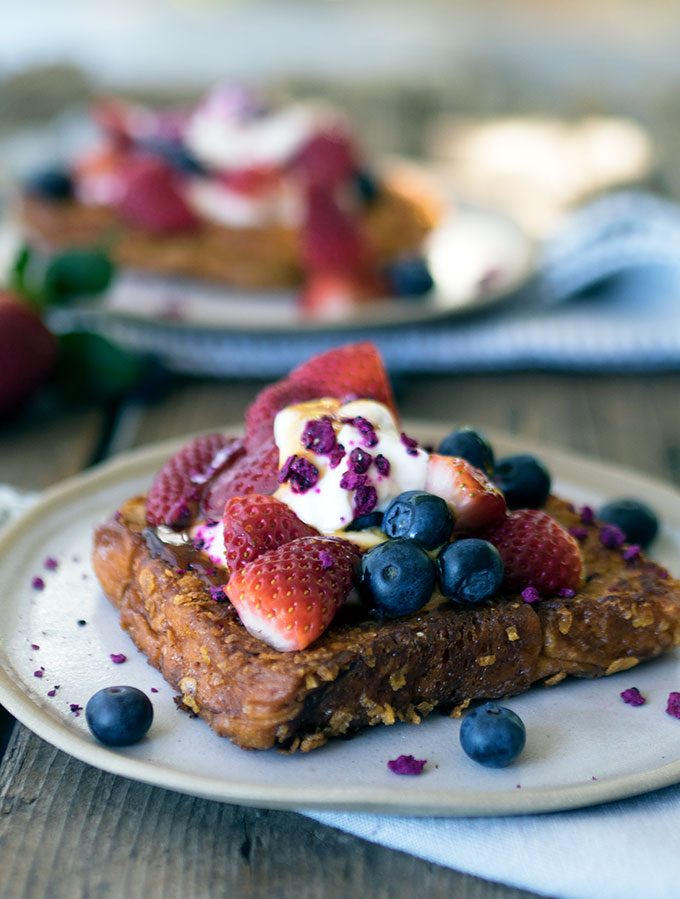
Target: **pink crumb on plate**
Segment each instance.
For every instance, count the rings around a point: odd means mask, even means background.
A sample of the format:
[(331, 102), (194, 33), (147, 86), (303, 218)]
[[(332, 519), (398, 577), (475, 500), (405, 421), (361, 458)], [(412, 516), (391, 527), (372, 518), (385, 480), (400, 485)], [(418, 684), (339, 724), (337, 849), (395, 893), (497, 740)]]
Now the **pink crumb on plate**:
[(668, 698), (666, 713), (674, 717), (680, 719), (680, 692), (670, 692)]
[(401, 755), (395, 759), (387, 761), (387, 766), (393, 773), (401, 775), (417, 775), (421, 774), (427, 760), (417, 760), (411, 755)]

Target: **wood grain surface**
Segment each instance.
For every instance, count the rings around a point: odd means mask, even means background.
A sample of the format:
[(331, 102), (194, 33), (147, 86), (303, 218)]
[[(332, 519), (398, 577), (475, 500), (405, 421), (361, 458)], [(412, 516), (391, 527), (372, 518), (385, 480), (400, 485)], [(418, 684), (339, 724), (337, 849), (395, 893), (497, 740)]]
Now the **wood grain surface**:
[[(282, 897), (340, 899), (348, 896), (409, 897), (416, 895), (470, 899), (518, 899), (531, 894), (443, 868), (324, 827), (295, 813), (244, 808), (198, 799), (129, 781), (91, 768), (52, 748), (22, 726), (14, 726), (0, 768), (0, 897), (11, 899), (98, 897)], [(403, 417), (421, 417), (498, 429), (627, 465), (680, 484), (680, 418), (677, 414), (680, 375), (603, 376), (517, 373), (443, 378), (417, 377), (396, 385)], [(0, 427), (0, 481), (36, 490), (84, 468), (96, 454), (107, 422), (107, 409), (39, 410)], [(242, 420), (243, 411), (261, 385), (254, 382), (230, 383), (181, 381), (157, 403), (127, 407), (119, 419), (109, 447), (117, 451), (200, 429), (211, 429)], [(0, 717), (0, 746), (9, 729)]]

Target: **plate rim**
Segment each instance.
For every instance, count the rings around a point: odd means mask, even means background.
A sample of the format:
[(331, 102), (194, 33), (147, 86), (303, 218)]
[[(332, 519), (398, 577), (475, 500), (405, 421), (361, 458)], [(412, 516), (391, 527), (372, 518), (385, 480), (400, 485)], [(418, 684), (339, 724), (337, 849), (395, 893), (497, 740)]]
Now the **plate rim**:
[[(439, 817), (518, 815), (562, 811), (631, 797), (680, 782), (680, 758), (650, 770), (571, 786), (551, 788), (526, 788), (520, 792), (487, 790), (477, 793), (420, 789), (420, 793), (405, 791), (396, 795), (393, 789), (378, 786), (370, 787), (370, 797), (366, 799), (367, 788), (339, 786), (311, 787), (244, 784), (195, 773), (190, 774), (105, 747), (52, 717), (15, 683), (0, 657), (0, 701), (12, 715), (41, 738), (75, 758), (114, 775), (203, 798), (258, 807), (295, 810), (358, 811), (382, 814)], [(29, 533), (33, 521), (83, 494), (89, 495), (102, 488), (154, 470), (192, 435), (152, 443), (127, 452), (49, 487), (40, 496), (35, 504), (2, 529), (0, 536), (0, 562), (13, 545)], [(634, 491), (643, 489), (651, 505), (675, 505), (675, 517), (680, 524), (680, 491), (662, 479), (626, 467), (487, 428), (487, 435), (506, 452), (521, 450), (542, 456), (558, 478), (577, 480), (578, 471), (586, 470), (599, 481), (605, 494), (623, 481), (633, 484)], [(403, 422), (411, 433), (433, 436), (445, 434), (450, 428), (440, 422), (414, 420)], [(239, 433), (240, 426), (224, 427), (224, 433)]]

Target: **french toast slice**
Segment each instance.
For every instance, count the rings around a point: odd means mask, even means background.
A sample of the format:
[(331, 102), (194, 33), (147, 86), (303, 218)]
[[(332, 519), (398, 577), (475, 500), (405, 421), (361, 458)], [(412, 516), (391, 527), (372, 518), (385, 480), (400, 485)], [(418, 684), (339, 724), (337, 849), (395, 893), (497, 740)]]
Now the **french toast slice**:
[(335, 736), (346, 736), (366, 726), (404, 721), (415, 723), (439, 706), (456, 713), (472, 700), (518, 694), (540, 680), (551, 686), (567, 676), (597, 677), (625, 670), (674, 648), (680, 643), (680, 585), (666, 570), (642, 554), (626, 562), (620, 549), (603, 546), (597, 521), (584, 525), (568, 503), (550, 496), (545, 510), (564, 526), (587, 531), (581, 542), (584, 567), (584, 586), (571, 598), (550, 598), (530, 605), (518, 596), (505, 596), (468, 608), (437, 597), (415, 615), (380, 621), (368, 618), (360, 608), (347, 603), (324, 634), (307, 649), (286, 654), (275, 650), (246, 632), (230, 602), (215, 602), (217, 580), (208, 560), (193, 548), (165, 544), (147, 524), (144, 496), (129, 500), (114, 518), (96, 528), (92, 563), (107, 598), (120, 609), (121, 623), (139, 649), (180, 694), (184, 706), (243, 749), (313, 750)]

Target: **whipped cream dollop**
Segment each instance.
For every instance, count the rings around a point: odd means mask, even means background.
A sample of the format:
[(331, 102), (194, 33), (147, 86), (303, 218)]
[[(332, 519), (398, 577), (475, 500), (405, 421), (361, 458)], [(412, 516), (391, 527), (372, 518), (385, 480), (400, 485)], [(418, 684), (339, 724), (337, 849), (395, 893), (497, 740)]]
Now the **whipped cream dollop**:
[(277, 414), (274, 424), (274, 437), (279, 450), (280, 486), (274, 495), (289, 506), (300, 519), (325, 534), (333, 534), (349, 527), (354, 519), (372, 512), (384, 510), (393, 498), (404, 491), (425, 488), (428, 454), (400, 431), (390, 409), (376, 401), (363, 399), (345, 403), (333, 398), (324, 398), (287, 407)]

